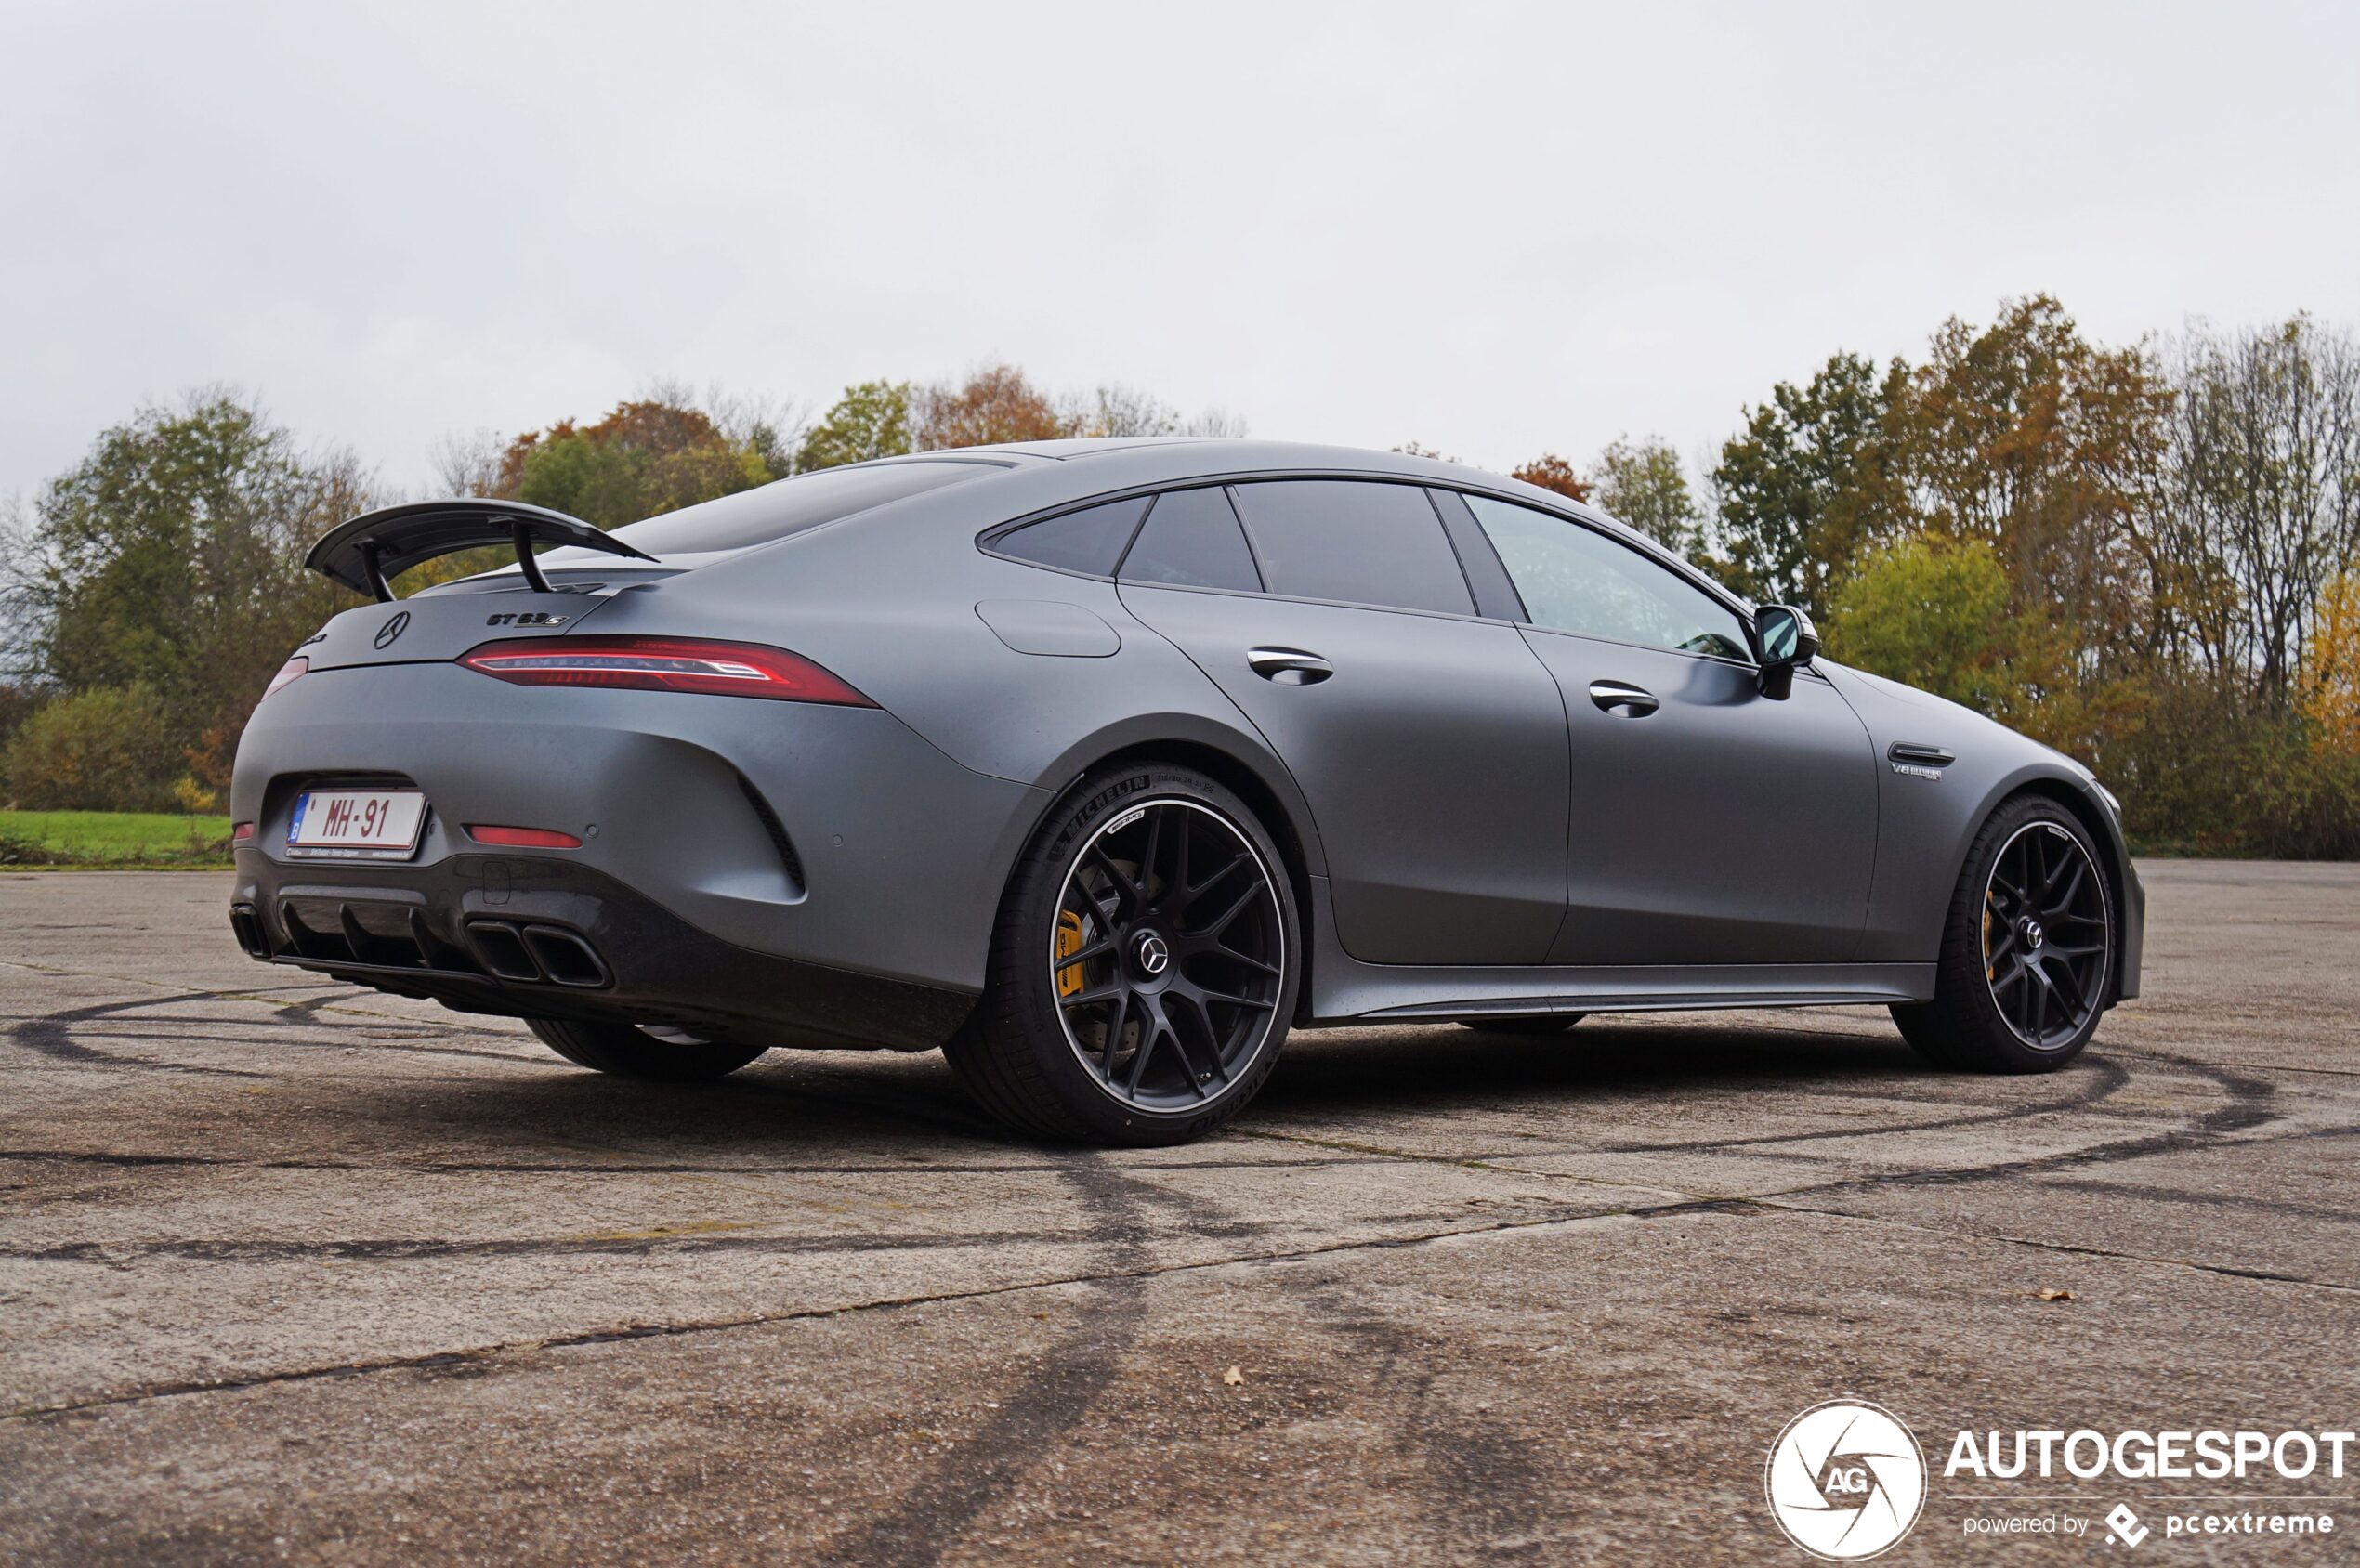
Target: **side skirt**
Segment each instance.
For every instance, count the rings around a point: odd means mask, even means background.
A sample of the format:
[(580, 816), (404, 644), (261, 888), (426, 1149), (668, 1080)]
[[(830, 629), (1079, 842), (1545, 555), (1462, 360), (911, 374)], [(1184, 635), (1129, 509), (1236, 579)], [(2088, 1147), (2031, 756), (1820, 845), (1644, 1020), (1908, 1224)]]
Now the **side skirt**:
[[(1316, 938), (1310, 974), (1309, 1026), (1545, 1013), (1675, 1011), (1837, 1005), (1886, 1005), (1932, 1000), (1935, 989), (1935, 963), (1865, 963), (1662, 966), (1404, 966), (1364, 964), (1343, 952), (1325, 907), (1315, 911)], [(1325, 895), (1324, 879), (1313, 879), (1315, 900)]]

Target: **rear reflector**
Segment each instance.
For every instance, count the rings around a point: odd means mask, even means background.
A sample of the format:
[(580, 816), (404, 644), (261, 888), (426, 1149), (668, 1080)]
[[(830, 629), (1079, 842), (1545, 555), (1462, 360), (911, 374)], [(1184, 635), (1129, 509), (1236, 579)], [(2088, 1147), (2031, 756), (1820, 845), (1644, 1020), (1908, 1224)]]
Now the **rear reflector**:
[(232, 833), (233, 842), (242, 843), (251, 841), (255, 835), (255, 824), (251, 821), (234, 823)]
[(468, 824), (465, 828), (470, 838), (480, 843), (507, 846), (572, 849), (582, 847), (583, 840), (571, 834), (546, 829)]
[(634, 636), (512, 639), (481, 645), (461, 657), (459, 663), (496, 678), (520, 685), (656, 690), (867, 707), (877, 705), (824, 669), (793, 652), (754, 644)]

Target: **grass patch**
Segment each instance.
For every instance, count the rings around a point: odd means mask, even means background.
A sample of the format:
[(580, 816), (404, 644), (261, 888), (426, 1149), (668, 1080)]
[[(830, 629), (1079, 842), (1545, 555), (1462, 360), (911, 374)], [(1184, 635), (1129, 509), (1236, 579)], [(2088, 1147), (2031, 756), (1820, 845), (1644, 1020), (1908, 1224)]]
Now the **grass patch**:
[(231, 864), (229, 817), (151, 813), (0, 811), (0, 867), (125, 869), (228, 869)]

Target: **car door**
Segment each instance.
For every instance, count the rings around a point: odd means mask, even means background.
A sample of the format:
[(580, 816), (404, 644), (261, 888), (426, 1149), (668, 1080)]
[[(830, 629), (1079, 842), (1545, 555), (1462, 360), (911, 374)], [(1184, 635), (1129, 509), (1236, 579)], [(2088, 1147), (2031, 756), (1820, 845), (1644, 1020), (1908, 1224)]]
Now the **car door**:
[(1716, 595), (1641, 550), (1577, 520), (1493, 498), (1463, 496), (1524, 603), (1527, 640), (1563, 690), (1572, 757), (1567, 914), (1550, 961), (1589, 965), (1833, 963), (1852, 959), (1864, 925), (1877, 843), (1878, 775), (1870, 736), (1841, 695), (1821, 677), (1802, 672), (1785, 700), (1763, 695), (1746, 619)]
[(1337, 934), (1346, 953), (1368, 963), (1532, 964), (1544, 960), (1563, 914), (1567, 760), (1564, 712), (1555, 684), (1511, 623), (1478, 618), (1456, 555), (1424, 490), (1415, 486), (1333, 480), (1288, 480), (1174, 490), (1158, 497), (1121, 566), (1120, 593), (1133, 615), (1182, 648), (1255, 725), (1293, 774), (1314, 817), (1327, 861)]

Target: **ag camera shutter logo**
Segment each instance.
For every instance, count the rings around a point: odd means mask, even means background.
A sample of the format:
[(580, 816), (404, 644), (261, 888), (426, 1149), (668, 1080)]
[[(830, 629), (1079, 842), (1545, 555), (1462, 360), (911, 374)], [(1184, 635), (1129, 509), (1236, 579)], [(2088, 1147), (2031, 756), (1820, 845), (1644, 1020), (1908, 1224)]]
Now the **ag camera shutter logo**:
[(1908, 1428), (1883, 1407), (1857, 1400), (1831, 1400), (1811, 1407), (1789, 1422), (1774, 1442), (1765, 1469), (1765, 1488), (1774, 1519), (1790, 1540), (1811, 1555), (1831, 1561), (1855, 1561), (1877, 1556), (1903, 1539), (1919, 1520), (1925, 1498), (1927, 1470), (1921, 1449)]

